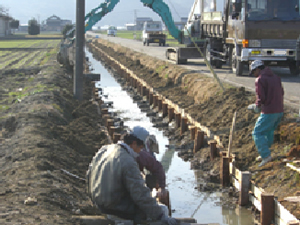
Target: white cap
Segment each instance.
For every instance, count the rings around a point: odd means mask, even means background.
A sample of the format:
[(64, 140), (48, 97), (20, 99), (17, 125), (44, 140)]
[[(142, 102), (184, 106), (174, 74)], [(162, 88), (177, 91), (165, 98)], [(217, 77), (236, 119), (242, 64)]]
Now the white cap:
[(259, 60), (256, 60), (252, 62), (250, 66), (250, 74), (248, 75), (251, 75), (253, 71), (253, 70), (262, 65), (264, 65), (263, 61)]
[(131, 134), (135, 136), (137, 138), (141, 140), (145, 143), (146, 139), (149, 134), (149, 132), (144, 128), (140, 126), (135, 126), (130, 133)]
[(147, 151), (150, 152), (154, 152), (158, 154), (159, 154), (159, 146), (155, 136), (154, 135), (150, 135), (146, 138), (145, 142), (145, 146)]

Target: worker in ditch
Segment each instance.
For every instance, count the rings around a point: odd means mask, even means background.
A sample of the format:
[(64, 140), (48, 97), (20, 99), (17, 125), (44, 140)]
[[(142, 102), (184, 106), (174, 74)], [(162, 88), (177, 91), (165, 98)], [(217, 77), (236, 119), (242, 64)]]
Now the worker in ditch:
[(145, 141), (145, 148), (142, 149), (137, 158), (137, 160), (140, 170), (145, 176), (146, 185), (152, 190), (155, 188), (157, 192), (157, 196), (160, 202), (168, 206), (169, 211), (169, 215), (171, 215), (171, 210), (169, 198), (169, 193), (166, 187), (166, 179), (165, 172), (161, 163), (156, 160), (155, 153), (159, 155), (159, 146), (155, 136), (150, 134)]
[(89, 195), (94, 204), (99, 208), (102, 213), (114, 215), (127, 220), (132, 220), (136, 223), (140, 223), (145, 220), (150, 220), (155, 221), (159, 220), (169, 225), (177, 225), (177, 220), (168, 216), (166, 209), (165, 211), (166, 206), (161, 206), (157, 203), (156, 199), (151, 196), (150, 190), (146, 185), (144, 180), (140, 172), (136, 159), (144, 145), (146, 139), (149, 134), (147, 130), (139, 126), (135, 126), (132, 131), (123, 135), (122, 140), (116, 144), (105, 145), (99, 150), (93, 158), (86, 175), (87, 189)]
[(270, 149), (269, 149), (273, 143), (274, 139), (274, 131), (278, 126), (280, 122), (284, 112), (283, 99), (284, 92), (280, 78), (272, 72), (270, 68), (266, 67), (261, 60), (256, 60), (251, 63), (250, 68), (250, 74), (256, 77), (255, 83), (256, 91), (256, 103), (248, 106), (248, 109), (252, 110), (257, 113), (261, 113), (257, 120), (253, 131), (252, 136), (254, 140), (262, 161), (259, 165), (259, 168), (272, 160)]

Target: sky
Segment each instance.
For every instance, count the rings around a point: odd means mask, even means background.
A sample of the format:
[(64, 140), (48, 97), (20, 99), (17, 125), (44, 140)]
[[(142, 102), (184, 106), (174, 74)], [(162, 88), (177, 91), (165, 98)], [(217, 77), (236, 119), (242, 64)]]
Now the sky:
[[(62, 19), (70, 19), (75, 24), (76, 12), (76, 0), (1, 0), (0, 5), (8, 9), (10, 16), (20, 21), (20, 24), (27, 24), (29, 19), (35, 18), (40, 21), (42, 21), (53, 15), (59, 16)], [(160, 20), (159, 16), (148, 7), (144, 7), (142, 2), (139, 0), (120, 0), (112, 12), (108, 13), (101, 21), (96, 24), (96, 26), (112, 25), (117, 26), (124, 26), (128, 23), (134, 23), (134, 17), (151, 17), (155, 20)], [(180, 21), (180, 17), (187, 17), (195, 0), (163, 0), (170, 8), (174, 21)], [(87, 14), (92, 9), (100, 5), (105, 0), (86, 0), (86, 5), (85, 9)]]

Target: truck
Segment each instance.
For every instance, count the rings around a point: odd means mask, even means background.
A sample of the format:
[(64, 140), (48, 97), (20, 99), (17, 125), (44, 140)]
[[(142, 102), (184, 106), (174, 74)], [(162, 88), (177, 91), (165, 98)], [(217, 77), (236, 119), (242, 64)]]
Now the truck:
[(163, 32), (162, 26), (162, 22), (160, 21), (146, 21), (143, 26), (142, 37), (143, 45), (145, 45), (149, 46), (150, 43), (158, 43), (160, 47), (161, 46), (165, 46), (166, 40), (166, 36)]
[(107, 30), (107, 36), (111, 36), (115, 37), (117, 33), (117, 28), (114, 26), (109, 26)]
[[(196, 0), (193, 7), (199, 7), (200, 16), (193, 21), (191, 27), (191, 37), (198, 37), (205, 41), (203, 55), (209, 61), (211, 65), (217, 68), (222, 68), (222, 65), (226, 63), (231, 67), (233, 72), (238, 76), (242, 75), (245, 67), (255, 60), (262, 60), (267, 65), (284, 67), (288, 67), (292, 75), (299, 74), (300, 51), (299, 40), (300, 31), (298, 28), (300, 25), (299, 0), (233, 0)], [(178, 57), (177, 61), (181, 62), (180, 52), (181, 48), (175, 50)], [(190, 53), (196, 49), (189, 49)], [(203, 56), (199, 54), (199, 59)]]

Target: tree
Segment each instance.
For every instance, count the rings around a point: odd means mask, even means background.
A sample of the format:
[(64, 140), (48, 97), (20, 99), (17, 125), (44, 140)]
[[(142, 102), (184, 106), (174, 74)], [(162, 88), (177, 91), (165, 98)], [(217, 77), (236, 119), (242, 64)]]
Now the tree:
[(5, 6), (0, 5), (0, 15), (6, 15), (7, 17), (8, 13), (8, 8), (3, 7)]
[(12, 29), (18, 29), (19, 27), (19, 20), (12, 20), (10, 23), (11, 30)]
[(35, 18), (34, 18), (28, 21), (28, 34), (32, 35), (36, 35), (40, 34), (40, 26)]
[(68, 36), (70, 38), (74, 37), (75, 31), (74, 26), (70, 24), (69, 24), (65, 25), (65, 26), (62, 31), (63, 37), (65, 40)]

